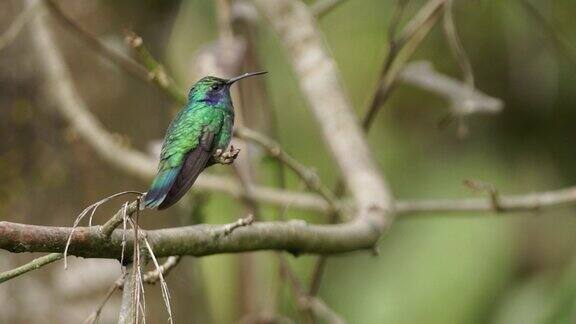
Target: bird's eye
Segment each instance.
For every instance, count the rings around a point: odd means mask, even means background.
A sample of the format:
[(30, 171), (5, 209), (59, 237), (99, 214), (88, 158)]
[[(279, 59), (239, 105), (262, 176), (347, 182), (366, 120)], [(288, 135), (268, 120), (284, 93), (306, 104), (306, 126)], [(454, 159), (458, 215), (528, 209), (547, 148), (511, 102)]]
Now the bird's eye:
[(218, 84), (213, 84), (211, 87), (212, 90), (218, 90), (222, 87)]

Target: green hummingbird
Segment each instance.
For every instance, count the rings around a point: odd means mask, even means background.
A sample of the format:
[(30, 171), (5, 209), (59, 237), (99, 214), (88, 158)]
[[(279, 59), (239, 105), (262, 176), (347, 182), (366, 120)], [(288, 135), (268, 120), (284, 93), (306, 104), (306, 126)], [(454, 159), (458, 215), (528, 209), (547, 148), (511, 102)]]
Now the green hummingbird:
[(229, 79), (225, 79), (209, 76), (202, 78), (191, 87), (186, 104), (171, 122), (164, 139), (161, 151), (157, 174), (144, 198), (144, 205), (148, 208), (166, 209), (174, 204), (187, 192), (204, 169), (216, 163), (231, 164), (240, 151), (232, 147), (227, 151), (232, 135), (234, 119), (234, 111), (230, 93), (230, 88), (232, 84), (241, 79), (266, 73), (267, 72), (254, 72), (245, 74)]

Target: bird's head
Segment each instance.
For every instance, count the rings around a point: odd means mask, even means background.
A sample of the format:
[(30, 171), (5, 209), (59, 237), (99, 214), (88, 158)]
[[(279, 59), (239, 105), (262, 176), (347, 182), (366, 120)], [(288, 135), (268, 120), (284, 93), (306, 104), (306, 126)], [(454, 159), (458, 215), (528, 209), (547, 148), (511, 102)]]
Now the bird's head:
[(224, 79), (211, 76), (204, 77), (194, 84), (190, 90), (188, 97), (188, 101), (205, 102), (213, 106), (227, 105), (231, 104), (230, 91), (231, 85), (240, 80), (248, 77), (268, 73), (264, 71), (258, 72), (246, 73), (239, 76), (228, 79)]

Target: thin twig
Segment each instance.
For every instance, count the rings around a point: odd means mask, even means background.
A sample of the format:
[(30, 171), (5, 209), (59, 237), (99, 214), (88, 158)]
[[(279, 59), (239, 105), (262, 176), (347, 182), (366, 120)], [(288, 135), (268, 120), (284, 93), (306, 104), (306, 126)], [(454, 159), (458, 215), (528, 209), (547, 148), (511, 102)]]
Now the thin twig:
[[(462, 110), (469, 110), (464, 108), (471, 103), (470, 99), (475, 89), (473, 69), (468, 56), (465, 51), (455, 26), (453, 15), (453, 0), (447, 0), (445, 7), (444, 5), (443, 26), (444, 33), (452, 53), (458, 64), (462, 72), (465, 85), (466, 84), (465, 99), (459, 104), (463, 106)], [(465, 116), (459, 115), (461, 116), (456, 116), (459, 122), (458, 129), (458, 135), (462, 137), (466, 136), (468, 132), (468, 127), (465, 120)]]
[(17, 277), (26, 273), (30, 271), (36, 270), (48, 264), (61, 259), (64, 255), (61, 253), (51, 253), (51, 254), (37, 258), (28, 263), (14, 269), (10, 270), (0, 273), (0, 284), (4, 282)]
[(252, 215), (248, 215), (247, 217), (238, 219), (238, 220), (232, 223), (224, 225), (223, 227), (219, 229), (212, 232), (213, 237), (216, 239), (228, 236), (235, 230), (241, 227), (243, 227), (251, 225), (254, 223), (254, 216)]
[(327, 306), (320, 298), (312, 296), (306, 294), (302, 284), (293, 271), (284, 256), (285, 255), (280, 255), (280, 262), (281, 268), (291, 284), (293, 293), (297, 301), (297, 304), (301, 310), (308, 311), (318, 318), (324, 319), (327, 323), (336, 324), (343, 324), (347, 322), (344, 319)]
[(268, 138), (258, 133), (246, 128), (236, 129), (235, 133), (238, 137), (255, 143), (266, 149), (269, 155), (279, 160), (296, 174), (306, 185), (309, 189), (316, 192), (328, 202), (332, 209), (337, 210), (337, 206), (338, 204), (336, 196), (324, 185), (322, 183), (316, 172), (302, 164), (282, 149), (280, 145), (275, 141)]
[(182, 90), (178, 88), (174, 80), (167, 74), (163, 65), (158, 62), (144, 45), (142, 37), (131, 31), (126, 31), (125, 42), (137, 53), (139, 61), (143, 64), (142, 68), (147, 72), (148, 78), (162, 90), (163, 90), (172, 98), (181, 104), (185, 103), (187, 99)]
[(144, 80), (148, 80), (148, 71), (138, 63), (108, 47), (95, 36), (81, 26), (65, 14), (57, 3), (53, 0), (45, 0), (46, 5), (52, 14), (52, 16), (68, 30), (72, 32), (83, 42), (89, 47), (122, 69), (129, 74), (138, 79)]
[(167, 276), (180, 262), (182, 258), (181, 256), (171, 256), (166, 259), (164, 263), (159, 266), (154, 270), (148, 272), (143, 275), (143, 281), (148, 284), (155, 284), (159, 279)]
[[(376, 83), (376, 88), (368, 106), (367, 112), (364, 116), (362, 123), (364, 129), (369, 130), (373, 123), (379, 110), (384, 104), (390, 96), (391, 90), (395, 87), (398, 75), (402, 68), (413, 54), (416, 49), (437, 21), (444, 5), (447, 0), (429, 0), (407, 24), (397, 37), (389, 40), (389, 50), (386, 56), (377, 82)], [(397, 28), (392, 24), (392, 29)], [(395, 25), (397, 20), (392, 21)]]
[(104, 298), (97, 307), (92, 314), (91, 313), (87, 319), (86, 319), (84, 323), (87, 324), (95, 324), (97, 323), (104, 308), (107, 303), (115, 292), (122, 287), (123, 283), (122, 277), (116, 281), (114, 283), (109, 289)]

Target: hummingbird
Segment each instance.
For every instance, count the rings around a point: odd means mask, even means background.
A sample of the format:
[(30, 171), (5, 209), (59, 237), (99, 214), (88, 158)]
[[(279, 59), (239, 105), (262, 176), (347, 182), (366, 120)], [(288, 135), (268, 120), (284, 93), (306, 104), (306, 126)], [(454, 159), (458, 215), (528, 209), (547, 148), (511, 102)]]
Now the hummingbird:
[(144, 198), (144, 204), (146, 208), (163, 210), (175, 204), (191, 187), (201, 172), (208, 167), (216, 163), (225, 164), (231, 164), (238, 155), (240, 150), (231, 147), (227, 150), (232, 137), (234, 118), (234, 110), (230, 92), (231, 85), (244, 78), (267, 73), (263, 71), (243, 74), (229, 79), (207, 76), (196, 82), (190, 89), (187, 102), (171, 122), (165, 136), (161, 151), (157, 174)]

